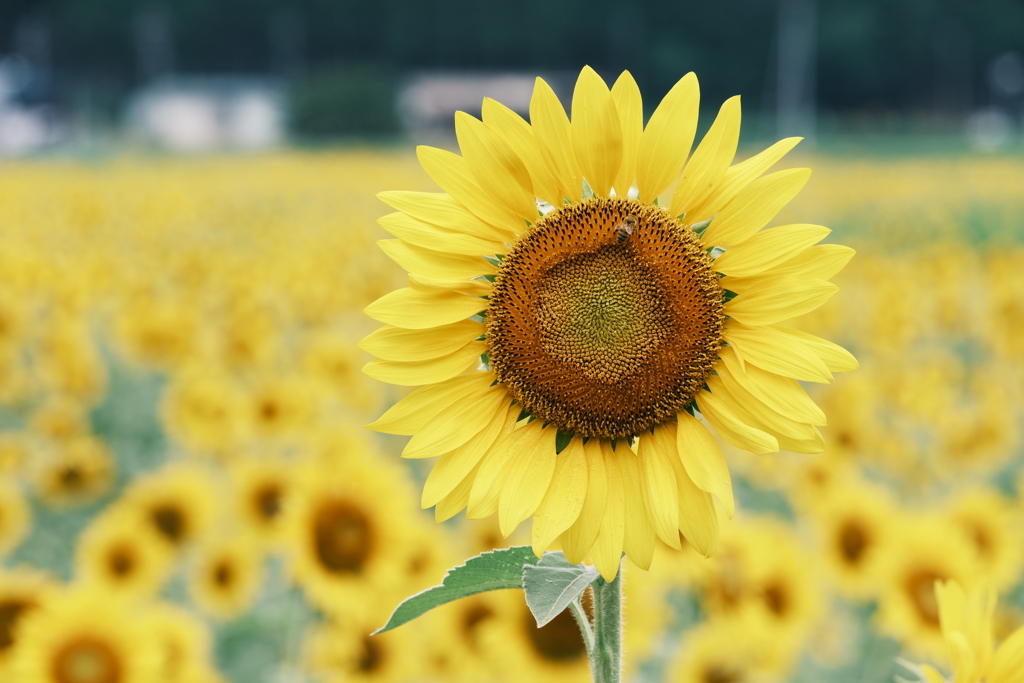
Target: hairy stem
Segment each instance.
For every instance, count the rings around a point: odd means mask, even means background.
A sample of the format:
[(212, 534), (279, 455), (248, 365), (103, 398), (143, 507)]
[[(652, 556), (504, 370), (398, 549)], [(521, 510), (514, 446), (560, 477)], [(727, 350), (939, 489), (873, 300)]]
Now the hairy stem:
[(622, 596), (622, 572), (621, 568), (612, 583), (599, 578), (592, 584), (594, 595), (594, 645), (591, 655), (591, 666), (594, 683), (621, 683), (622, 614), (621, 610)]

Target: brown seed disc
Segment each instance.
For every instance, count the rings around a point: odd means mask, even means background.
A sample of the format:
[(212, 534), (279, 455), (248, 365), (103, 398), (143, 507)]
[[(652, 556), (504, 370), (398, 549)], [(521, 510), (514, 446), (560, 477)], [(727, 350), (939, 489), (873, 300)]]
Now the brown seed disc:
[[(567, 432), (586, 437), (623, 438), (675, 418), (701, 389), (718, 356), (725, 321), (723, 293), (709, 256), (691, 230), (659, 208), (628, 199), (591, 199), (562, 208), (540, 219), (502, 261), (496, 278), (487, 315), (488, 356), (498, 378), (518, 402), (535, 416)], [(631, 233), (621, 228), (629, 215), (634, 217)]]

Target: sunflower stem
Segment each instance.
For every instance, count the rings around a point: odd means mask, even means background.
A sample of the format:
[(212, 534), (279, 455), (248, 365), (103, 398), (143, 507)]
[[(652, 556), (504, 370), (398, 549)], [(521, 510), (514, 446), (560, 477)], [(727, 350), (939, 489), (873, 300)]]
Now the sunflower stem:
[(579, 626), (585, 645), (588, 657), (592, 657), (594, 648), (594, 631), (586, 612), (582, 605), (581, 600), (577, 599), (570, 603), (569, 608), (576, 621)]
[(594, 646), (590, 657), (592, 674), (594, 683), (621, 683), (621, 650), (623, 625), (621, 608), (622, 596), (622, 572), (621, 565), (614, 581), (608, 582), (599, 577), (592, 585), (594, 593)]

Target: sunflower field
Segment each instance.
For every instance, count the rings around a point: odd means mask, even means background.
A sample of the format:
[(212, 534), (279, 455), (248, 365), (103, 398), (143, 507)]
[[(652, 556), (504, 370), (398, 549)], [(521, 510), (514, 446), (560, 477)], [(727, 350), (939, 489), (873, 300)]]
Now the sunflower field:
[[(389, 236), (375, 221), (389, 211), (374, 195), (392, 188), (437, 191), (410, 153), (382, 148), (189, 159), (155, 157), (7, 162), (0, 166), (0, 681), (18, 683), (584, 682), (590, 677), (584, 642), (567, 611), (539, 630), (518, 591), (497, 591), (449, 604), (398, 630), (370, 637), (403, 598), (441, 582), (447, 569), (485, 550), (529, 543), (529, 529), (503, 537), (496, 521), (436, 520), (417, 504), (431, 461), (399, 458), (405, 440), (363, 429), (409, 390), (376, 382), (361, 371), (370, 358), (357, 344), (377, 326), (362, 309), (405, 282), (405, 274), (375, 243)], [(988, 579), (999, 594), (995, 637), (1003, 638), (1024, 622), (1024, 159), (1007, 156), (881, 156), (796, 152), (786, 165), (814, 167), (808, 188), (777, 218), (829, 226), (834, 239), (857, 249), (833, 300), (795, 325), (840, 343), (858, 358), (860, 369), (807, 389), (828, 415), (823, 454), (758, 456), (721, 444), (731, 463), (737, 510), (712, 558), (659, 545), (650, 572), (625, 563), (626, 679), (652, 683), (889, 682), (927, 662), (949, 671), (934, 582)]]

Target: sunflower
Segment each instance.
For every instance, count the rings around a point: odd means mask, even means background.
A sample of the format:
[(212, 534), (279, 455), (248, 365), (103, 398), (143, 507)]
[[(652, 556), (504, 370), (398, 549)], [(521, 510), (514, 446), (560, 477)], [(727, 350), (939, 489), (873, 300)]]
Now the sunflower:
[(123, 303), (114, 320), (113, 329), (116, 339), (125, 356), (134, 363), (164, 369), (173, 369), (195, 354), (199, 345), (199, 320), (195, 307), (184, 300), (141, 294), (133, 297)]
[(136, 479), (126, 491), (120, 503), (126, 505), (144, 522), (151, 533), (173, 548), (180, 548), (200, 537), (210, 525), (217, 512), (217, 501), (214, 484), (208, 471), (195, 465), (171, 464), (157, 471)]
[(245, 534), (236, 534), (228, 537), (211, 538), (199, 552), (189, 577), (189, 592), (192, 599), (203, 611), (217, 617), (226, 619), (236, 616), (248, 608), (261, 584), (263, 555), (257, 539)]
[(10, 477), (0, 477), (0, 558), (18, 546), (32, 528), (32, 515), (30, 507), (17, 483)]
[(163, 674), (162, 683), (197, 683), (206, 680), (211, 669), (212, 636), (206, 624), (188, 611), (167, 603), (159, 603), (148, 608), (146, 614), (147, 620), (163, 652)]
[(1000, 590), (1008, 589), (1018, 581), (1023, 555), (1019, 513), (1011, 502), (996, 490), (990, 488), (976, 487), (961, 491), (944, 509), (954, 528), (960, 531), (976, 550), (976, 558), (981, 572), (990, 579), (995, 589)]
[(483, 632), (488, 621), (498, 616), (507, 597), (490, 591), (443, 605), (427, 614), (422, 622), (424, 651), (423, 658), (427, 665), (427, 671), (434, 677), (430, 680), (453, 681), (477, 681), (493, 679), (494, 665), (489, 656)]
[(115, 598), (98, 587), (77, 586), (52, 594), (20, 621), (17, 634), (18, 642), (13, 659), (12, 668), (19, 683), (158, 683), (162, 681), (163, 652), (149, 621), (130, 604)]
[(233, 485), (234, 506), (242, 523), (259, 537), (273, 547), (280, 540), (283, 512), (293, 489), (292, 465), (287, 461), (276, 459), (241, 458), (231, 463), (229, 472)]
[(50, 398), (32, 412), (27, 424), (28, 430), (32, 433), (53, 441), (63, 441), (89, 433), (88, 419), (85, 407), (78, 401), (63, 396), (55, 396)]
[(422, 385), (370, 426), (378, 431), (412, 436), (402, 455), (412, 458), (441, 456), (425, 486), (422, 504), (478, 518), (497, 513), (503, 535), (533, 515), (533, 546), (538, 555), (559, 538), (570, 560), (591, 556), (605, 578), (615, 576), (622, 551), (646, 569), (657, 538), (679, 549), (679, 532), (706, 557), (714, 551), (719, 536), (713, 496), (732, 514), (734, 503), (728, 468), (708, 424), (729, 444), (758, 453), (821, 451), (824, 416), (797, 381), (831, 382), (833, 372), (856, 368), (854, 357), (829, 341), (777, 324), (820, 306), (837, 290), (828, 280), (846, 264), (854, 251), (838, 245), (815, 245), (830, 232), (819, 225), (789, 225), (761, 231), (807, 182), (809, 169), (793, 169), (762, 175), (799, 141), (791, 137), (732, 167), (740, 124), (739, 98), (728, 100), (695, 152), (688, 154), (697, 128), (698, 84), (692, 73), (678, 81), (644, 126), (640, 93), (630, 74), (624, 72), (611, 89), (587, 66), (577, 80), (570, 121), (548, 84), (538, 78), (530, 108), (532, 126), (496, 101), (484, 100), (482, 121), (460, 112), (455, 126), (463, 156), (425, 146), (418, 149), (419, 162), (446, 193), (384, 192), (379, 197), (398, 210), (379, 221), (397, 239), (381, 241), (381, 248), (409, 272), (409, 287), (389, 293), (366, 308), (366, 314), (385, 325), (360, 343), (376, 357), (363, 370), (374, 378), (400, 385)]
[(33, 466), (33, 483), (36, 493), (43, 502), (54, 507), (76, 507), (92, 502), (105, 494), (111, 488), (116, 472), (116, 465), (111, 451), (103, 441), (90, 435), (85, 435), (55, 443), (42, 451)]
[(876, 614), (877, 627), (881, 631), (902, 641), (909, 650), (924, 654), (938, 654), (944, 649), (939, 606), (934, 589), (935, 582), (953, 580), (963, 585), (971, 584), (979, 575), (975, 546), (962, 535), (950, 532), (948, 519), (935, 515), (915, 515), (897, 521), (893, 526), (894, 539), (883, 559), (879, 574), (879, 608)]
[(672, 683), (743, 683), (761, 681), (779, 680), (788, 668), (788, 662), (781, 662), (771, 640), (761, 629), (763, 625), (740, 621), (705, 623), (684, 634), (680, 648), (670, 667), (666, 680)]
[(88, 322), (64, 313), (47, 322), (35, 350), (35, 368), (44, 386), (55, 393), (61, 393), (83, 401), (96, 401), (106, 390), (107, 376), (102, 357), (90, 332)]
[(12, 570), (0, 570), (0, 680), (10, 680), (10, 664), (14, 651), (16, 628), (23, 617), (39, 606), (49, 592), (55, 589), (58, 584), (46, 574), (32, 569), (19, 568)]
[(513, 594), (500, 594), (493, 603), (497, 608), (496, 613), (479, 624), (479, 643), (493, 667), (492, 673), (502, 680), (571, 683), (591, 680), (588, 656), (578, 625), (569, 610), (565, 610), (542, 628), (537, 627), (535, 618), (521, 598)]
[(27, 434), (15, 432), (0, 433), (0, 475), (12, 475), (18, 472), (28, 462), (32, 447), (30, 439)]
[(376, 622), (358, 620), (353, 622), (345, 621), (328, 622), (315, 627), (307, 634), (304, 649), (304, 659), (309, 671), (325, 683), (401, 683), (422, 674), (422, 664), (418, 651), (418, 639), (411, 637), (411, 632), (401, 629), (375, 636), (368, 636), (377, 626)]
[[(957, 581), (949, 580), (935, 584), (936, 599), (939, 609), (941, 626), (953, 675), (950, 680), (960, 683), (1020, 683), (1024, 669), (1024, 627), (1018, 628), (996, 647), (993, 641), (993, 620), (997, 599), (995, 591), (987, 581), (979, 581), (967, 592)], [(916, 667), (923, 683), (946, 683), (946, 679), (931, 665)]]
[(838, 484), (832, 488), (830, 496), (814, 509), (813, 522), (818, 532), (821, 550), (825, 564), (840, 593), (847, 597), (858, 599), (872, 597), (877, 591), (877, 571), (892, 539), (890, 524), (897, 514), (895, 505), (886, 491), (877, 486), (861, 482)]
[(384, 618), (378, 611), (387, 601), (384, 596), (401, 590), (402, 564), (408, 550), (411, 512), (393, 503), (402, 499), (400, 494), (403, 484), (400, 474), (387, 468), (349, 461), (341, 464), (319, 460), (306, 465), (297, 475), (292, 503), (286, 511), (283, 534), (293, 577), (315, 604), (330, 613), (343, 612), (350, 615)]
[(193, 452), (228, 455), (246, 434), (248, 417), (246, 395), (233, 380), (220, 371), (209, 371), (196, 367), (185, 369), (174, 378), (163, 396), (161, 409), (162, 419), (168, 434)]
[(95, 519), (80, 536), (76, 551), (76, 575), (86, 581), (93, 582), (107, 590), (133, 595), (155, 595), (168, 578), (174, 566), (174, 558), (170, 549), (148, 529), (144, 521), (126, 511), (115, 506)]
[(315, 417), (318, 405), (315, 389), (312, 383), (296, 375), (267, 376), (258, 381), (249, 396), (249, 421), (259, 441), (273, 440), (280, 442), (295, 441), (308, 431)]

